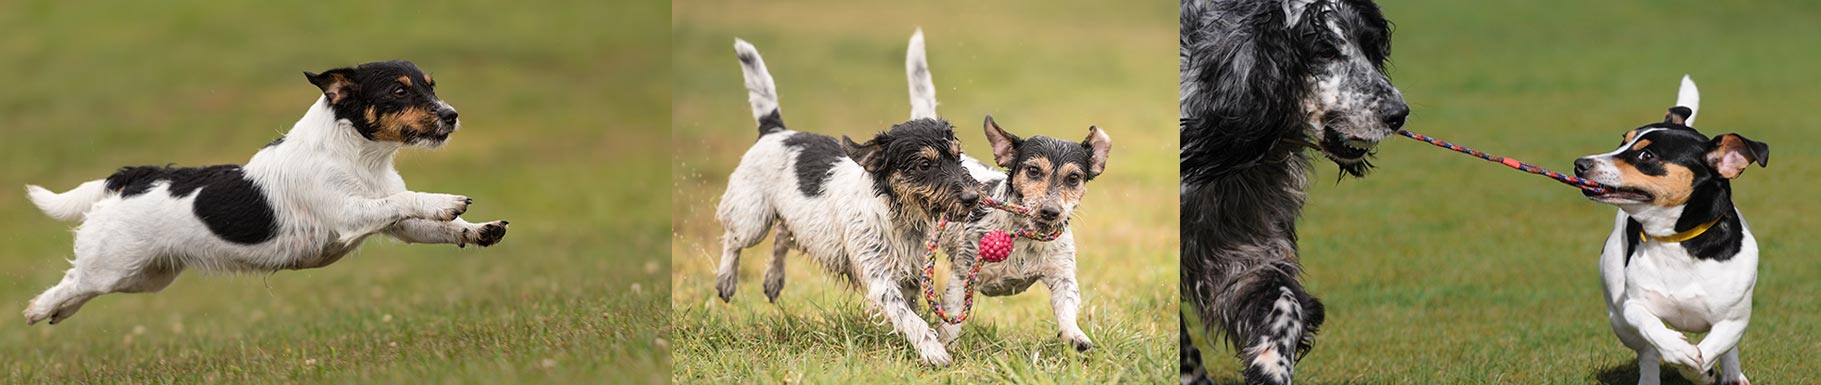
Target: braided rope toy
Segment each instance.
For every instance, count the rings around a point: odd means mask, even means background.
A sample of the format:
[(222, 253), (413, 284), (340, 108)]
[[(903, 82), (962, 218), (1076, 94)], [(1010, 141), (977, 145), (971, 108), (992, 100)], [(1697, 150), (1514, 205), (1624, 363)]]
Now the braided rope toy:
[[(1009, 255), (1013, 236), (1044, 242), (1054, 240), (1062, 234), (1063, 230), (1059, 229), (1052, 233), (1043, 234), (1024, 229), (1018, 229), (1009, 233), (1003, 230), (994, 230), (981, 239), (981, 252), (977, 253), (964, 284), (965, 292), (963, 307), (958, 315), (952, 316), (941, 304), (933, 283), (934, 270), (941, 234), (952, 221), (946, 213), (939, 219), (931, 237), (927, 243), (927, 254), (921, 279), (926, 299), (935, 315), (944, 323), (957, 325), (965, 321), (971, 312), (974, 303), (975, 283), (983, 261), (991, 263), (1002, 261)], [(1003, 202), (990, 198), (984, 197), (980, 200), (982, 205), (1017, 215), (1029, 216), (1032, 209), (1007, 202)], [(992, 250), (989, 256), (988, 249)]]
[(1518, 170), (1551, 178), (1568, 185), (1598, 194), (1607, 192), (1607, 187), (1593, 181), (1552, 171), (1513, 159), (1489, 154), (1409, 131), (1399, 130), (1398, 134), (1443, 148), (1470, 155), (1489, 161), (1499, 163)]

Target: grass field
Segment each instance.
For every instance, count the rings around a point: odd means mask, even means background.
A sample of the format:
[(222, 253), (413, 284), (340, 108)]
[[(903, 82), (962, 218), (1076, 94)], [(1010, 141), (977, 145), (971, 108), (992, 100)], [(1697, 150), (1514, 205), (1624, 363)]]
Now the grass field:
[(299, 73), (395, 57), (412, 60), (436, 76), (440, 96), (461, 110), (465, 127), (440, 151), (406, 150), (398, 168), (416, 190), (467, 194), (477, 201), (467, 218), (512, 220), (511, 234), (501, 245), (486, 249), (403, 244), (375, 238), (363, 250), (328, 268), (263, 275), (214, 275), (190, 272), (162, 294), (101, 296), (63, 325), (27, 327), (20, 317), (0, 321), (0, 383), (220, 383), (659, 383), (668, 381), (666, 244), (665, 134), (668, 93), (665, 28), (666, 2), (564, 2), (536, 6), (465, 1), (424, 5), (316, 0), (291, 6), (254, 2), (63, 3), (10, 1), (0, 5), (0, 192), (0, 310), (13, 315), (33, 296), (58, 281), (71, 256), (71, 224), (56, 222), (33, 209), (21, 192), (27, 182), (62, 189), (109, 174), (119, 165), (240, 163), (288, 128), (319, 94)]
[[(1174, 4), (945, 2), (908, 6), (841, 2), (803, 3), (678, 2), (673, 12), (673, 200), (672, 272), (675, 379), (680, 383), (887, 383), (892, 382), (1151, 383), (1172, 381), (1176, 316), (1176, 245), (1174, 87)], [(906, 40), (917, 25), (924, 28), (942, 115), (952, 120), (968, 153), (991, 157), (979, 122), (989, 113), (1013, 133), (1080, 140), (1091, 123), (1105, 129), (1115, 141), (1107, 172), (1092, 183), (1073, 224), (1080, 251), (1080, 277), (1084, 293), (1082, 326), (1097, 345), (1090, 353), (1076, 353), (1057, 340), (1046, 289), (1036, 288), (1015, 297), (980, 299), (961, 339), (950, 350), (957, 362), (949, 368), (923, 369), (903, 337), (867, 318), (858, 293), (794, 254), (779, 305), (767, 303), (758, 282), (771, 246), (766, 242), (745, 252), (740, 290), (730, 305), (715, 298), (713, 288), (721, 228), (712, 216), (727, 177), (756, 134), (731, 44), (739, 36), (758, 46), (777, 81), (787, 125), (800, 130), (867, 137), (909, 116), (903, 61)]]
[[(1741, 346), (1744, 371), (1757, 384), (1811, 383), (1817, 368), (1809, 356), (1821, 348), (1815, 314), (1821, 313), (1821, 259), (1815, 258), (1821, 239), (1813, 238), (1820, 174), (1812, 142), (1821, 125), (1805, 114), (1821, 102), (1821, 77), (1807, 64), (1821, 58), (1821, 36), (1814, 28), (1821, 5), (1795, 2), (1581, 1), (1486, 2), (1385, 1), (1384, 11), (1396, 24), (1392, 76), (1414, 109), (1408, 129), (1558, 170), (1568, 170), (1574, 157), (1611, 150), (1623, 131), (1661, 119), (1683, 74), (1692, 74), (1703, 94), (1699, 125), (1706, 134), (1738, 132), (1771, 145), (1773, 155), (1769, 168), (1753, 168), (1734, 184), (1735, 199), (1763, 247), (1752, 324)], [(1396, 137), (1380, 147), (1376, 170), (1369, 178), (1336, 182), (1332, 165), (1317, 173), (1301, 231), (1307, 283), (1328, 306), (1328, 321), (1314, 351), (1297, 367), (1298, 384), (1632, 384), (1636, 379), (1635, 357), (1611, 335), (1601, 297), (1596, 261), (1615, 208), (1592, 203), (1557, 183)], [(1238, 383), (1238, 366), (1225, 348), (1209, 357), (1222, 383)]]

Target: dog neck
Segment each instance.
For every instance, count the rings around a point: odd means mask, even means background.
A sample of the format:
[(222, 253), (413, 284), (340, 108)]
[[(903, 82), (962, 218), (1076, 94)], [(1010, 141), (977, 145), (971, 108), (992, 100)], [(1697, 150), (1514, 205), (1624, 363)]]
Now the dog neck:
[(336, 114), (325, 98), (320, 97), (286, 135), (284, 143), (279, 148), (295, 143), (295, 147), (324, 158), (350, 161), (355, 168), (373, 170), (391, 169), (396, 154), (402, 145), (397, 143), (370, 140), (361, 136), (348, 120), (336, 118)]

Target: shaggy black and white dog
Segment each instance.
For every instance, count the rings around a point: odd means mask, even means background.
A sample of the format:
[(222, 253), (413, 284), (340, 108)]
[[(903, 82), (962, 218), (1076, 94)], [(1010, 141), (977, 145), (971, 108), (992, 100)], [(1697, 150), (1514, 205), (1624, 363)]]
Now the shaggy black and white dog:
[[(1400, 129), (1409, 110), (1382, 70), (1389, 50), (1389, 25), (1375, 4), (1366, 0), (1186, 0), (1181, 4), (1180, 51), (1181, 292), (1210, 331), (1214, 330), (1238, 351), (1247, 384), (1290, 384), (1295, 361), (1310, 348), (1324, 316), (1320, 302), (1305, 291), (1299, 279), (1295, 224), (1304, 201), (1310, 162), (1306, 150), (1312, 148), (1337, 164), (1345, 175), (1363, 176), (1371, 166), (1367, 160), (1377, 142)], [(1184, 322), (1181, 326), (1181, 374), (1183, 383), (1210, 383)]]

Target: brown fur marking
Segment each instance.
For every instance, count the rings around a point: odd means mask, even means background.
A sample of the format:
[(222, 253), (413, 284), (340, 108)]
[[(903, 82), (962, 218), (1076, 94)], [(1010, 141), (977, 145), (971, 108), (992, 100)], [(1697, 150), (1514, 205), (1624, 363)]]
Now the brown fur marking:
[(408, 137), (422, 136), (430, 130), (426, 122), (435, 117), (422, 107), (412, 107), (398, 112), (386, 114), (380, 117), (377, 131), (373, 135), (375, 140), (402, 142)]
[(1643, 139), (1636, 142), (1631, 148), (1631, 150), (1636, 151), (1641, 150), (1650, 145), (1653, 142), (1647, 139)]
[(1614, 159), (1613, 164), (1620, 171), (1620, 175), (1623, 186), (1643, 190), (1652, 194), (1653, 200), (1649, 203), (1661, 207), (1673, 207), (1685, 204), (1692, 193), (1693, 171), (1680, 165), (1672, 163), (1664, 163), (1665, 175), (1661, 176), (1655, 176), (1647, 175), (1637, 170), (1635, 166), (1622, 159)]
[(396, 79), (403, 84), (408, 87), (413, 86), (413, 82), (408, 75), (401, 75)]

